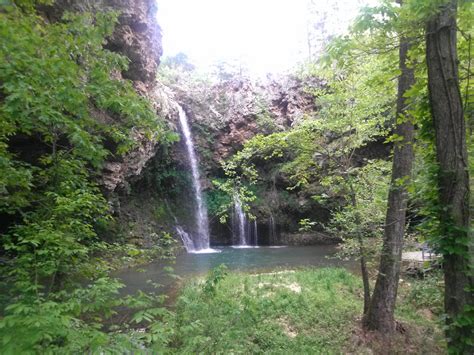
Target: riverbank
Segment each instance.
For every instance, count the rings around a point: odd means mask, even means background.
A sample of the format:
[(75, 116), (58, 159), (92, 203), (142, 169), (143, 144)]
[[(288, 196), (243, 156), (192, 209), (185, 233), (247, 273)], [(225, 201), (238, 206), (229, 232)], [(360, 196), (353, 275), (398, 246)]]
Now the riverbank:
[(318, 246), (266, 246), (249, 248), (215, 247), (220, 253), (200, 254), (184, 253), (177, 255), (176, 259), (166, 260), (161, 260), (131, 268), (124, 268), (113, 275), (118, 278), (127, 286), (121, 290), (123, 295), (131, 295), (138, 291), (151, 292), (157, 291), (149, 281), (162, 284), (160, 291), (166, 294), (170, 292), (175, 294), (179, 285), (176, 281), (176, 277), (170, 277), (170, 273), (184, 280), (205, 276), (210, 270), (224, 264), (232, 271), (255, 273), (270, 272), (276, 269), (288, 269), (306, 267), (343, 267), (357, 272), (359, 264), (350, 260), (344, 260), (334, 257), (338, 250), (336, 245), (320, 245)]
[[(363, 333), (360, 328), (360, 318), (362, 307), (362, 289), (360, 279), (342, 268), (313, 268), (256, 274), (229, 272), (222, 266), (211, 271), (206, 278), (195, 278), (184, 287), (176, 301), (173, 318), (167, 320), (167, 351), (174, 353), (355, 353), (386, 353), (390, 348), (397, 352), (435, 354), (444, 352), (443, 335), (436, 315), (436, 285), (417, 280), (410, 282), (402, 281), (397, 314), (399, 332), (395, 336), (385, 339), (376, 339), (372, 335)], [(161, 342), (160, 349), (164, 349)]]

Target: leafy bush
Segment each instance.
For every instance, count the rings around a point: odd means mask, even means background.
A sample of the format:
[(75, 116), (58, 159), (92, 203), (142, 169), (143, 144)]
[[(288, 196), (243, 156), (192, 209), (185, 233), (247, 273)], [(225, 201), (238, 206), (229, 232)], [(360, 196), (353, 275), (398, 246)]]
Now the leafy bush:
[[(232, 198), (226, 191), (217, 188), (206, 192), (206, 200), (208, 211), (211, 216), (219, 216), (223, 215), (232, 204), (233, 203)], [(225, 183), (224, 179), (216, 179), (212, 182), (216, 185)]]
[(106, 228), (111, 219), (108, 204), (95, 181), (106, 158), (124, 154), (136, 146), (134, 135), (139, 132), (150, 139), (166, 144), (172, 138), (148, 101), (137, 94), (129, 81), (117, 79), (117, 73), (127, 69), (127, 58), (103, 48), (107, 37), (111, 35), (117, 20), (117, 13), (76, 14), (66, 13), (60, 22), (47, 22), (35, 13), (36, 1), (16, 1), (2, 5), (0, 13), (0, 139), (0, 213), (10, 222), (1, 238), (0, 251), (5, 262), (0, 265), (2, 296), (0, 304), (0, 346), (3, 353), (77, 353), (129, 348), (137, 349), (138, 339), (129, 332), (127, 322), (123, 323), (117, 333), (105, 333), (104, 322), (114, 315), (116, 307), (150, 307), (154, 301), (141, 296), (143, 302), (117, 296), (122, 284), (106, 277), (111, 265), (95, 256), (108, 248), (97, 233)]
[(443, 311), (443, 304), (444, 300), (443, 295), (443, 290), (444, 286), (442, 280), (442, 276), (439, 272), (434, 274), (430, 274), (419, 280), (412, 280), (410, 292), (407, 296), (407, 300), (411, 302), (417, 309), (427, 308), (436, 314), (441, 315)]
[(211, 270), (208, 275), (204, 283), (203, 287), (203, 291), (205, 294), (210, 296), (215, 294), (218, 284), (226, 277), (227, 273), (227, 268), (225, 264), (221, 264), (221, 265)]

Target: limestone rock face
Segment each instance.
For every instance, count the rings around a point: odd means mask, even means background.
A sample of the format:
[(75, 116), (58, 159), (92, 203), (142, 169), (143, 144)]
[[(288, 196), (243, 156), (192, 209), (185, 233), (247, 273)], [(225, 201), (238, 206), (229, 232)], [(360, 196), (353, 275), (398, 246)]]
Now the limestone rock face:
[[(153, 102), (157, 113), (157, 119), (165, 118), (169, 114), (166, 93), (156, 80), (156, 75), (162, 53), (162, 39), (161, 30), (156, 20), (156, 5), (155, 0), (98, 0), (94, 1), (86, 0), (56, 0), (52, 6), (40, 6), (39, 11), (46, 19), (53, 22), (58, 21), (66, 11), (81, 12), (119, 11), (118, 22), (112, 35), (107, 41), (105, 48), (129, 58), (129, 66), (127, 71), (120, 73), (110, 73), (113, 77), (119, 80), (128, 79), (132, 81), (134, 87), (139, 94), (148, 98)], [(137, 130), (132, 133), (137, 143), (137, 147), (126, 155), (113, 161), (107, 161), (104, 166), (102, 184), (109, 191), (125, 186), (127, 179), (138, 176), (149, 159), (154, 156), (157, 147), (156, 143)], [(99, 121), (114, 120), (105, 112), (95, 110), (92, 114)]]
[(155, 0), (98, 0), (94, 1), (72, 0), (56, 0), (52, 6), (41, 6), (39, 10), (49, 21), (59, 21), (66, 11), (81, 12), (118, 11), (119, 15), (118, 23), (112, 36), (108, 40), (106, 47), (110, 50), (122, 54), (130, 60), (128, 71), (122, 73), (123, 77), (139, 83), (143, 90), (143, 83), (147, 87), (155, 85), (156, 73), (162, 53), (162, 39), (161, 30), (156, 20), (156, 7)]
[(105, 163), (103, 173), (102, 184), (108, 191), (112, 191), (119, 187), (123, 187), (127, 180), (140, 174), (148, 161), (150, 159), (155, 155), (155, 143), (145, 136), (140, 132), (137, 131), (133, 133), (134, 139), (140, 143), (137, 147), (118, 161), (110, 161)]
[[(304, 90), (308, 87), (321, 87), (325, 83), (316, 79), (312, 82), (304, 82), (294, 76), (282, 76), (278, 77), (267, 77), (266, 80), (254, 81), (246, 77), (234, 78), (215, 84), (208, 89), (204, 96), (200, 90), (195, 91), (185, 86), (179, 86), (173, 87), (178, 101), (182, 103), (186, 108), (194, 127), (201, 127), (209, 135), (204, 138), (201, 132), (195, 131), (197, 145), (202, 149), (212, 153), (212, 163), (216, 165), (240, 149), (245, 142), (257, 134), (268, 134), (285, 130), (302, 120), (305, 115), (317, 112), (313, 95)], [(207, 105), (202, 105), (204, 97)]]
[[(130, 60), (128, 70), (122, 73), (123, 78), (131, 80), (137, 92), (148, 98), (153, 102), (158, 115), (163, 118), (169, 115), (167, 104), (168, 100), (164, 88), (157, 83), (156, 75), (162, 53), (162, 39), (161, 30), (156, 20), (156, 6), (154, 0), (104, 0), (103, 5), (108, 8), (120, 11), (119, 21), (112, 36), (106, 45), (109, 50), (122, 54)], [(136, 148), (116, 161), (110, 161), (105, 164), (103, 172), (103, 185), (107, 190), (112, 191), (127, 184), (128, 179), (139, 176), (147, 162), (153, 157), (156, 152), (157, 144), (139, 131), (134, 131), (133, 135), (138, 144)]]
[(162, 52), (162, 39), (161, 30), (156, 20), (156, 6), (154, 0), (104, 0), (104, 6), (120, 11), (119, 22), (112, 37), (108, 41), (107, 47), (114, 52), (118, 52), (130, 59), (128, 72), (123, 73), (124, 77), (133, 81), (139, 81), (149, 86), (154, 86), (157, 70)]
[[(119, 188), (127, 187), (128, 183), (139, 177), (149, 160), (155, 156), (159, 145), (157, 141), (148, 137), (139, 130), (132, 131), (133, 139), (138, 143), (136, 147), (125, 155), (115, 160), (105, 162), (102, 174), (102, 185), (109, 191), (113, 191)], [(139, 91), (152, 102), (157, 113), (157, 119), (163, 120), (164, 119), (171, 124), (177, 115), (176, 103), (170, 90), (156, 82), (155, 85), (143, 92)]]

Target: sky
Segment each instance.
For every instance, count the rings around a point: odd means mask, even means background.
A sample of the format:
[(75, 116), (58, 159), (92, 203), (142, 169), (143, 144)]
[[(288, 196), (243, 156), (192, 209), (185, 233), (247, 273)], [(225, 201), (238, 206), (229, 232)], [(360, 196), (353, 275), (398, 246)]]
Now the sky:
[(308, 58), (308, 27), (310, 23), (319, 22), (323, 23), (321, 33), (342, 34), (362, 4), (372, 3), (376, 0), (312, 0), (313, 6), (309, 6), (310, 0), (156, 0), (158, 8), (157, 17), (163, 32), (163, 42), (164, 56), (172, 56), (181, 52), (187, 55), (192, 63), (201, 69), (208, 70), (218, 61), (240, 62), (253, 74), (280, 73), (292, 68), (295, 64)]

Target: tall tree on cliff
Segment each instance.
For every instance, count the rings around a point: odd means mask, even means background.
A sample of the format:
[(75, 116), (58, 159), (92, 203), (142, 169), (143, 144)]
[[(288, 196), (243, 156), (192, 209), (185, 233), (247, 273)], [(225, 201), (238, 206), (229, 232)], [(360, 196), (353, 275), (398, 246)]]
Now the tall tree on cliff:
[(442, 6), (436, 14), (429, 18), (426, 29), (426, 59), (428, 71), (428, 80), (429, 98), (435, 134), (436, 157), (438, 165), (438, 174), (439, 248), (443, 255), (445, 280), (445, 309), (449, 325), (447, 333), (449, 347), (455, 351), (468, 352), (473, 350), (473, 329), (472, 318), (473, 306), (472, 248), (472, 243), (470, 239), (469, 198), (470, 194), (465, 122), (458, 73), (458, 63), (456, 43), (456, 24), (457, 0), (450, 0)]
[(399, 51), (399, 66), (401, 73), (398, 80), (398, 87), (396, 117), (396, 123), (393, 136), (394, 143), (392, 173), (384, 231), (384, 238), (379, 270), (373, 294), (368, 311), (364, 318), (364, 326), (370, 330), (375, 330), (385, 333), (391, 333), (395, 330), (394, 311), (398, 288), (402, 247), (405, 230), (406, 214), (408, 195), (407, 188), (412, 170), (413, 156), (413, 147), (414, 127), (412, 118), (408, 112), (409, 101), (406, 96), (407, 92), (415, 82), (414, 69), (408, 65), (408, 52), (410, 48), (410, 39), (401, 35)]

